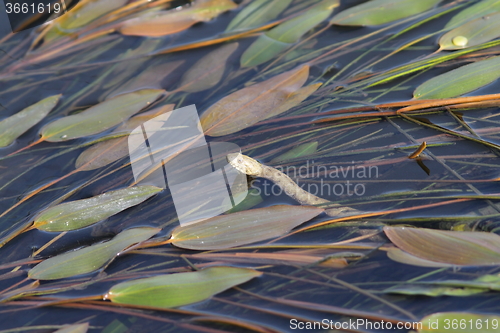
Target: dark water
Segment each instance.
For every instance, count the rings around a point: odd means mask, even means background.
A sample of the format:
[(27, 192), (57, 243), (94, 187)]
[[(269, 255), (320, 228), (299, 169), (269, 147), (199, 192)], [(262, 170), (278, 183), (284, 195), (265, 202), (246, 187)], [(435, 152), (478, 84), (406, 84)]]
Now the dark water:
[[(237, 143), (246, 154), (276, 167), (291, 171), (305, 166), (311, 176), (300, 180), (308, 187), (339, 184), (338, 192), (322, 195), (328, 199), (366, 211), (379, 211), (428, 204), (463, 195), (498, 193), (496, 182), (487, 181), (468, 184), (456, 179), (485, 180), (499, 178), (498, 154), (483, 145), (445, 135), (433, 129), (420, 126), (395, 117), (378, 118), (368, 123), (352, 123), (347, 132), (335, 122), (310, 123), (324, 112), (350, 107), (411, 99), (415, 87), (432, 77), (458, 67), (458, 63), (435, 68), (370, 88), (349, 89), (354, 74), (384, 71), (435, 52), (437, 36), (430, 38), (373, 66), (372, 62), (411, 40), (442, 28), (453, 12), (382, 44), (395, 30), (390, 30), (364, 42), (365, 46), (355, 45), (311, 66), (309, 83), (321, 75), (320, 83), (333, 78), (331, 85), (281, 117), (318, 113), (310, 117), (286, 119), (252, 127), (216, 140)], [(306, 309), (276, 301), (286, 299), (370, 312), (385, 317), (413, 321), (432, 313), (444, 311), (499, 312), (499, 295), (486, 293), (465, 298), (404, 296), (378, 294), (386, 287), (433, 272), (429, 269), (394, 263), (381, 250), (361, 250), (361, 258), (349, 260), (349, 265), (341, 269), (316, 264), (308, 266), (240, 264), (261, 269), (264, 275), (240, 286), (247, 293), (231, 289), (209, 300), (181, 308), (192, 312), (150, 311), (113, 307), (109, 303), (40, 307), (34, 297), (0, 304), (0, 330), (39, 325), (29, 332), (51, 332), (60, 325), (89, 321), (93, 332), (185, 332), (208, 329), (236, 332), (253, 331), (248, 328), (221, 322), (221, 317), (248, 322), (277, 331), (292, 331), (289, 319), (346, 321), (357, 318), (322, 311), (313, 307)], [(198, 24), (183, 32), (157, 40), (112, 34), (107, 41), (24, 67), (14, 76), (0, 80), (0, 118), (7, 117), (46, 97), (60, 93), (64, 96), (51, 114), (8, 147), (0, 149), (3, 157), (37, 140), (40, 127), (56, 118), (82, 110), (103, 100), (149, 67), (177, 61), (185, 62), (167, 76), (158, 72), (158, 78), (135, 88), (161, 88), (171, 91), (178, 87), (180, 78), (197, 60), (219, 46), (215, 45), (181, 52), (116, 61), (127, 51), (143, 47), (153, 52), (219, 35), (238, 11), (221, 15), (211, 22)], [(293, 246), (331, 243), (379, 231), (371, 240), (373, 245), (382, 246), (388, 241), (381, 231), (383, 224), (411, 224), (422, 227), (449, 229), (458, 225), (467, 230), (497, 231), (500, 209), (493, 200), (472, 200), (455, 204), (410, 211), (336, 224), (287, 237), (273, 244)], [(86, 143), (110, 132), (62, 143), (42, 143), (18, 155), (0, 160), (0, 211), (5, 211), (31, 191), (74, 170), (74, 163)], [(79, 172), (60, 181), (24, 203), (0, 219), (1, 231), (29, 222), (35, 214), (69, 191), (76, 190), (67, 200), (82, 199), (132, 184), (133, 176), (130, 166), (119, 168), (130, 161), (125, 158), (96, 171)], [(43, 251), (40, 259), (108, 239), (124, 229), (141, 226), (161, 226), (176, 217), (170, 194), (167, 190), (145, 202), (87, 228), (70, 232)], [(181, 256), (198, 253), (166, 245), (158, 249), (159, 255), (131, 254), (118, 258), (105, 271), (62, 281), (40, 283), (42, 288), (72, 284), (89, 277), (109, 277), (86, 288), (67, 291), (50, 296), (65, 298), (104, 294), (116, 281), (171, 272), (189, 265)], [(175, 93), (158, 104), (175, 103), (177, 108), (195, 103), (200, 114), (219, 99), (251, 82), (262, 80), (307, 61), (282, 60), (269, 70), (266, 64), (244, 72), (239, 69), (239, 57), (256, 38), (239, 39), (240, 46), (228, 62), (224, 78), (215, 88), (197, 93)], [(55, 234), (32, 230), (20, 235), (0, 249), (0, 265), (28, 259), (33, 252), (54, 238)], [(497, 143), (496, 108), (463, 111), (464, 120), (486, 140)], [(377, 29), (331, 27), (319, 36), (309, 48), (298, 48), (296, 54), (305, 54), (339, 42), (364, 35)], [(0, 45), (1, 75), (26, 52), (30, 43), (22, 44), (36, 33), (31, 29), (17, 34)], [(321, 150), (306, 159), (271, 164), (271, 160), (299, 143), (318, 141)], [(498, 267), (437, 270), (425, 279), (473, 279), (481, 275), (498, 273)], [(263, 193), (263, 201), (253, 208), (297, 203), (286, 195), (267, 192), (273, 184), (262, 179), (252, 185)], [(15, 266), (1, 267), (0, 291), (16, 284), (25, 285), (26, 272), (34, 265), (23, 265), (18, 273), (9, 273)], [(428, 156), (419, 163), (405, 158), (413, 149), (404, 149), (424, 141), (440, 144), (429, 149), (437, 159)], [(453, 130), (461, 130), (460, 125), (446, 113), (436, 112), (424, 116), (429, 122)], [(314, 172), (357, 166), (359, 170), (372, 167), (370, 175), (348, 173), (320, 178)], [(494, 83), (473, 94), (496, 93), (498, 84)], [(360, 194), (347, 195), (346, 181), (358, 186)], [(374, 49), (338, 76), (333, 77), (370, 48)], [(376, 298), (339, 284), (338, 279), (370, 293)], [(331, 219), (323, 214), (304, 224), (310, 225)], [(0, 22), (0, 38), (8, 34), (6, 22)], [(192, 265), (206, 265), (209, 261), (190, 258)], [(362, 2), (345, 0), (339, 10)], [(342, 250), (326, 249), (320, 255), (334, 255)], [(166, 226), (160, 235), (168, 235), (176, 223)], [(384, 331), (359, 327), (355, 331)], [(345, 90), (334, 90), (334, 86), (344, 86)]]

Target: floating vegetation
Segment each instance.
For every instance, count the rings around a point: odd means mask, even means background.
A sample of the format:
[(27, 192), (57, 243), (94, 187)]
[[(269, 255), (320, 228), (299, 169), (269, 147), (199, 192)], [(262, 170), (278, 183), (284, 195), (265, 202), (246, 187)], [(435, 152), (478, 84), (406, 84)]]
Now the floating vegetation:
[(0, 332), (285, 332), (298, 329), (360, 332), (499, 332), (500, 310), (500, 0), (65, 0), (63, 12), (7, 15), (10, 21), (0, 21)]

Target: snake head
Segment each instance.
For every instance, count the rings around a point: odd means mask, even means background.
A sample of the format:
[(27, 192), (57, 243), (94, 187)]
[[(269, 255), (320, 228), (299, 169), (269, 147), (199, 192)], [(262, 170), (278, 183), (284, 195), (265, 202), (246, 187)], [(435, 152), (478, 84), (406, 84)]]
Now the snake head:
[(230, 164), (240, 172), (244, 173), (251, 176), (260, 176), (262, 172), (262, 167), (260, 163), (254, 159), (240, 153), (232, 153), (227, 155), (227, 159)]

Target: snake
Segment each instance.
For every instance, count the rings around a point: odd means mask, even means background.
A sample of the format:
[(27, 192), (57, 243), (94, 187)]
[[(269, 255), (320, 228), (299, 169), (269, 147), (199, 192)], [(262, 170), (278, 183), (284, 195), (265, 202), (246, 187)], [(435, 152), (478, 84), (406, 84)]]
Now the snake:
[(361, 211), (334, 203), (330, 201), (316, 196), (304, 190), (287, 175), (275, 168), (265, 165), (254, 159), (241, 153), (230, 153), (226, 158), (230, 165), (240, 172), (250, 176), (265, 178), (273, 182), (277, 185), (289, 196), (298, 202), (303, 205), (319, 205), (328, 204), (330, 207), (324, 211), (327, 215), (337, 217), (353, 215), (362, 213)]

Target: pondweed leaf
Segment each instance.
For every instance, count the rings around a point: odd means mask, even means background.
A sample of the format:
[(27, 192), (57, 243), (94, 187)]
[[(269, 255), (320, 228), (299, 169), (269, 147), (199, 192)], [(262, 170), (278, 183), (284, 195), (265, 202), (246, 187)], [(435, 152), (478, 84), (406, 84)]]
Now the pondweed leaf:
[(295, 227), (305, 222), (322, 213), (323, 209), (311, 206), (299, 206), (278, 205), (267, 207), (244, 211), (231, 214), (218, 216), (205, 220), (201, 222), (175, 228), (172, 233), (172, 243), (176, 246), (183, 248), (195, 250), (208, 250), (229, 248), (260, 241), (271, 238), (278, 237), (285, 234)]
[(66, 327), (60, 329), (54, 332), (55, 333), (85, 333), (87, 332), (89, 327), (89, 323), (87, 322), (88, 323), (76, 324), (70, 325)]
[(424, 12), (432, 8), (442, 0), (421, 0), (417, 1), (411, 0), (371, 0), (343, 11), (334, 16), (331, 22), (336, 25), (357, 26), (374, 26), (388, 23), (417, 14)]
[(46, 42), (54, 39), (62, 35), (66, 35), (96, 19), (108, 13), (125, 5), (129, 1), (125, 0), (116, 0), (112, 1), (104, 0), (80, 0), (72, 9), (52, 22), (50, 30), (47, 33), (44, 38)]
[(200, 271), (162, 275), (123, 282), (116, 285), (111, 288), (104, 298), (119, 304), (157, 307), (166, 308), (178, 307), (199, 302), (207, 299), (214, 295), (226, 290), (232, 287), (246, 282), (263, 274), (255, 270), (244, 268), (217, 266), (206, 268)]
[(153, 186), (145, 185), (143, 186), (136, 186), (118, 190), (112, 191), (86, 199), (77, 200), (56, 205), (45, 210), (40, 213), (35, 217), (33, 226), (40, 230), (52, 232), (68, 231), (82, 228), (91, 225), (138, 204), (146, 200), (163, 189)]
[[(110, 98), (120, 94), (132, 92), (141, 89), (159, 89), (161, 86), (161, 82), (174, 71), (184, 63), (183, 59), (178, 61), (176, 61), (159, 64), (153, 64), (137, 75), (133, 75), (126, 83), (120, 86), (105, 98)], [(130, 66), (129, 62), (125, 63)], [(123, 79), (120, 81), (123, 82)]]
[(199, 92), (213, 87), (219, 83), (225, 71), (228, 59), (238, 47), (239, 43), (233, 43), (229, 44), (226, 44), (207, 54), (194, 64), (185, 74), (182, 78), (180, 85), (182, 91), (189, 92)]
[(107, 242), (96, 244), (80, 249), (72, 251), (44, 260), (33, 268), (28, 273), (28, 277), (32, 279), (45, 280), (52, 280), (70, 277), (95, 271), (103, 266), (116, 256), (120, 252), (135, 244), (139, 243), (148, 239), (160, 231), (161, 229), (146, 227), (134, 228), (123, 231)]
[(426, 316), (420, 320), (423, 326), (416, 331), (419, 333), (447, 333), (451, 332), (456, 333), (496, 333), (500, 327), (500, 316), (479, 314), (463, 312), (439, 312), (441, 313), (436, 313)]
[(400, 249), (416, 257), (433, 262), (464, 266), (479, 266), (500, 265), (500, 236), (493, 233), (479, 232), (464, 232), (402, 227), (391, 227), (385, 226), (384, 231), (388, 238)]
[(151, 119), (173, 110), (175, 104), (169, 104), (162, 107), (156, 108), (150, 111), (138, 115), (131, 118), (125, 123), (112, 132), (111, 134), (124, 134), (124, 136), (107, 140), (96, 144), (85, 150), (79, 155), (75, 163), (75, 168), (80, 168), (80, 170), (85, 171), (94, 170), (110, 164), (124, 157), (129, 155), (128, 136), (132, 130)]
[[(202, 126), (206, 135), (215, 136), (221, 136), (237, 132), (258, 122), (281, 113), (298, 104), (295, 93), (299, 90), (306, 81), (309, 73), (309, 67), (305, 65), (290, 71), (285, 72), (272, 78), (237, 91), (221, 99), (204, 112), (200, 118)], [(293, 98), (294, 103), (287, 102)], [(301, 96), (302, 100), (308, 96)]]
[[(226, 214), (230, 214), (246, 210), (251, 208), (257, 205), (262, 202), (263, 202), (263, 199), (258, 189), (251, 188), (248, 192), (243, 200), (238, 204), (231, 209), (226, 212)], [(234, 194), (232, 195), (236, 198), (234, 200), (235, 202), (239, 201), (239, 199), (238, 195), (244, 195), (240, 193), (241, 194)]]
[(420, 85), (414, 92), (414, 99), (435, 99), (450, 98), (460, 96), (478, 89), (496, 80), (500, 77), (500, 55), (499, 56), (469, 64), (440, 75), (436, 76)]
[(468, 296), (483, 293), (488, 291), (484, 289), (474, 288), (465, 287), (467, 288), (447, 287), (442, 286), (422, 285), (403, 285), (401, 286), (397, 286), (384, 291), (385, 293), (394, 294), (410, 295), (427, 296), (433, 297), (444, 296)]
[(125, 21), (119, 30), (124, 35), (155, 37), (159, 37), (180, 32), (190, 27), (197, 22), (207, 22), (224, 12), (238, 7), (230, 0), (200, 0), (195, 2), (192, 6), (181, 10), (174, 9), (172, 10), (154, 13), (146, 13), (145, 15)]
[(317, 141), (313, 141), (315, 142), (310, 142), (302, 144), (301, 144), (286, 152), (278, 156), (271, 160), (272, 163), (275, 163), (292, 159), (298, 158), (304, 156), (310, 155), (316, 152), (317, 151), (318, 143)]
[(466, 22), (500, 11), (500, 2), (497, 0), (481, 0), (473, 5), (461, 11), (457, 14), (446, 24), (445, 28), (450, 29), (455, 27)]
[(155, 89), (145, 89), (125, 94), (119, 95), (96, 105), (80, 113), (58, 119), (46, 125), (41, 129), (40, 134), (45, 141), (54, 142), (59, 142), (87, 136), (99, 133), (119, 124), (152, 103), (162, 95), (166, 91)]
[(249, 4), (231, 21), (226, 30), (226, 31), (237, 30), (242, 30), (260, 26), (274, 19), (286, 9), (292, 0), (254, 0)]
[(259, 37), (243, 54), (240, 61), (242, 67), (252, 67), (263, 63), (271, 59), (282, 51), (298, 41), (303, 35), (330, 16), (334, 8), (339, 5), (339, 0), (325, 0), (314, 6), (303, 14), (299, 16), (282, 23)]
[(383, 292), (390, 293), (396, 293), (410, 295), (421, 295), (432, 296), (432, 297), (444, 295), (451, 296), (466, 296), (474, 294), (487, 292), (492, 290), (496, 291), (500, 291), (500, 277), (495, 275), (484, 275), (476, 279), (468, 281), (458, 280), (421, 281), (412, 283), (408, 285), (401, 285), (388, 288)]
[(466, 48), (482, 44), (499, 37), (500, 35), (500, 12), (496, 12), (496, 13), (484, 16), (468, 22), (448, 32), (441, 37), (439, 41), (440, 48), (444, 50), (453, 50)]
[(397, 248), (390, 248), (387, 252), (387, 256), (392, 260), (400, 263), (420, 267), (452, 267), (455, 265), (450, 264), (437, 262), (420, 258), (412, 255)]
[(9, 145), (16, 140), (16, 139), (42, 120), (53, 109), (60, 99), (61, 95), (56, 95), (44, 99), (1, 121), (0, 124), (0, 147), (4, 147)]

